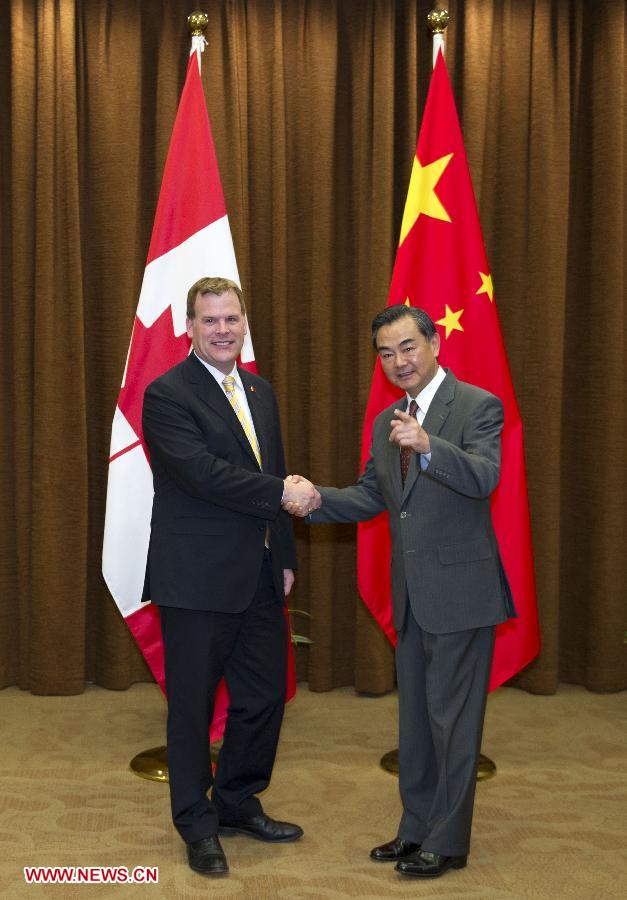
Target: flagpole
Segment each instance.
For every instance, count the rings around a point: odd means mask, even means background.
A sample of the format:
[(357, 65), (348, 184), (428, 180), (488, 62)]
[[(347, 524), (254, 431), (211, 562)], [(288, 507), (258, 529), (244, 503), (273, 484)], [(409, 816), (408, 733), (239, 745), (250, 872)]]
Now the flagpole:
[[(169, 776), (167, 754), (167, 746), (161, 745), (141, 752), (132, 758), (129, 764), (130, 770), (138, 776), (145, 779), (164, 783), (169, 781)], [(201, 55), (207, 43), (204, 34), (208, 24), (208, 15), (201, 11), (194, 11), (187, 17), (187, 26), (191, 36), (191, 42), (190, 55), (196, 51), (199, 71), (201, 70)], [(221, 741), (211, 745), (210, 750), (212, 762), (215, 766)]]
[[(440, 51), (444, 54), (445, 47), (444, 32), (450, 22), (450, 15), (446, 9), (433, 9), (427, 16), (427, 21), (433, 37), (433, 51), (432, 64), (434, 68)], [(496, 775), (496, 765), (491, 759), (480, 753), (477, 768), (477, 781), (488, 780)], [(399, 771), (398, 758), (398, 748), (384, 754), (380, 761), (380, 766), (386, 771), (398, 776)]]

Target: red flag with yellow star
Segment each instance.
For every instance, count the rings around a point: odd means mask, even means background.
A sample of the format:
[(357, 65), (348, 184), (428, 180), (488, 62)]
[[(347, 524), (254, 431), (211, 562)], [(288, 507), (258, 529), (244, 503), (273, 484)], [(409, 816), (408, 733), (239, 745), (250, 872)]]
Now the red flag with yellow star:
[[(440, 51), (433, 72), (414, 160), (387, 305), (405, 303), (423, 308), (437, 324), (441, 339), (440, 361), (460, 379), (490, 391), (502, 400), (505, 412), (500, 482), (491, 499), (493, 524), (519, 617), (498, 626), (490, 690), (502, 684), (536, 657), (540, 644), (521, 422), (499, 324), (490, 269), (488, 263), (459, 122), (444, 60)], [(358, 526), (358, 584), (362, 598), (391, 641), (396, 642), (391, 613), (390, 566), (390, 540), (386, 513)], [(362, 468), (370, 453), (372, 424), (376, 416), (402, 394), (386, 378), (377, 359), (363, 430)]]

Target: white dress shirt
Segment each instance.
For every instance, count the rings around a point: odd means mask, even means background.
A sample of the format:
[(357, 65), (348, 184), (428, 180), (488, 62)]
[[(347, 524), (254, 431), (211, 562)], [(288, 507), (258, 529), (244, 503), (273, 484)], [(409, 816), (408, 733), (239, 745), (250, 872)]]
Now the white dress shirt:
[[(445, 378), (446, 374), (445, 370), (439, 365), (436, 373), (432, 379), (414, 399), (407, 393), (408, 410), (411, 401), (415, 399), (418, 406), (416, 416), (418, 423), (422, 426), (423, 422), (435, 393)], [(426, 469), (431, 459), (431, 452), (424, 454), (420, 454), (420, 466), (422, 470)]]
[[(233, 369), (228, 375), (234, 377), (236, 395), (239, 406), (246, 416), (259, 446), (259, 442), (244, 387), (235, 363)], [(227, 375), (211, 365), (201, 358), (193, 351), (196, 357), (215, 379), (226, 396), (226, 391), (223, 384), (223, 380)]]

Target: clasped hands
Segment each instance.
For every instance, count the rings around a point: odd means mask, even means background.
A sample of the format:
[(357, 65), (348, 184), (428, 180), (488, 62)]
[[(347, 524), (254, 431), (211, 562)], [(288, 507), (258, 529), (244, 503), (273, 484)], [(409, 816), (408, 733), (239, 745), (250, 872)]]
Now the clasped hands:
[(282, 508), (289, 513), (301, 517), (305, 517), (312, 511), (321, 507), (321, 496), (313, 484), (301, 475), (290, 475), (284, 481), (284, 491), (282, 503)]
[[(284, 481), (284, 491), (282, 503), (283, 509), (293, 515), (304, 517), (320, 507), (322, 503), (321, 495), (309, 480), (299, 475), (290, 475)], [(401, 447), (410, 447), (414, 452), (422, 454), (430, 453), (430, 446), (429, 435), (418, 422), (416, 418), (398, 409), (394, 409), (394, 418), (391, 422), (391, 429), (389, 440), (396, 443)]]

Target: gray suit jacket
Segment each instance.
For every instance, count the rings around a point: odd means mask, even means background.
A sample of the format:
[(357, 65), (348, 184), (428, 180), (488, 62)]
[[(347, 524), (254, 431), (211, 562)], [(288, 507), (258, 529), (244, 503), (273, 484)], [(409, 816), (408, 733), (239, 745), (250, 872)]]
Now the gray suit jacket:
[(344, 522), (368, 520), (387, 508), (392, 538), (392, 563), (391, 570), (394, 626), (398, 632), (403, 627), (408, 598), (417, 623), (427, 632), (440, 634), (497, 624), (516, 614), (491, 522), (490, 495), (498, 484), (500, 463), (500, 435), (503, 425), (502, 401), (484, 390), (457, 380), (450, 369), (430, 404), (423, 426), (430, 436), (431, 459), (427, 468), (421, 472), (419, 455), (413, 454), (405, 486), (401, 480), (398, 445), (389, 441), (390, 423), (401, 400), (383, 411), (373, 424), (371, 456), (357, 485), (345, 488), (319, 487), (323, 502), (321, 509), (310, 515), (313, 522)]

